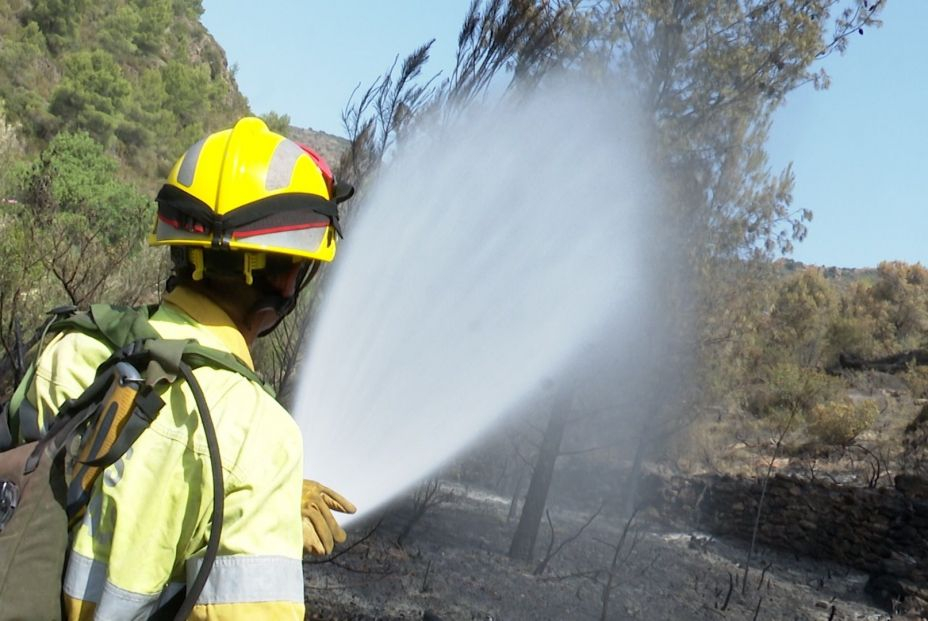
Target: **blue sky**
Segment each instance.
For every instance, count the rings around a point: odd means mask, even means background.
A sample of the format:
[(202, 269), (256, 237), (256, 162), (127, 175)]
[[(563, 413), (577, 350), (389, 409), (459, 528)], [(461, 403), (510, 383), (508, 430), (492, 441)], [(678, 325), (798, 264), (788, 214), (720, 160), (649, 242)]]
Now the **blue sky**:
[[(820, 92), (808, 85), (790, 94), (787, 104), (776, 114), (769, 144), (771, 166), (778, 171), (792, 160), (796, 178), (793, 207), (811, 209), (815, 215), (806, 240), (797, 246), (792, 258), (808, 263), (852, 267), (874, 266), (884, 259), (928, 263), (928, 58), (928, 39), (922, 31), (928, 20), (928, 0), (890, 0), (883, 13), (884, 27), (853, 38), (848, 53), (827, 58), (823, 65), (832, 77), (831, 89)], [(397, 55), (402, 56), (433, 37), (431, 72), (449, 71), (453, 63), (457, 34), (469, 0), (354, 0), (350, 2), (323, 2), (319, 0), (205, 0), (203, 21), (226, 51), (230, 63), (236, 63), (238, 84), (257, 114), (273, 110), (290, 115), (293, 124), (342, 135), (341, 112), (356, 85), (365, 86), (382, 73)]]

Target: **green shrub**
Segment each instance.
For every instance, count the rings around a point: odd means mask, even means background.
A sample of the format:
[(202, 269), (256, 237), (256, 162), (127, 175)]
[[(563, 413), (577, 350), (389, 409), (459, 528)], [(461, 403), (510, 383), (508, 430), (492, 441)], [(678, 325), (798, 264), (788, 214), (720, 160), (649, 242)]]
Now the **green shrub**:
[(746, 405), (748, 410), (756, 416), (763, 418), (773, 415), (793, 413), (806, 413), (819, 404), (834, 399), (843, 386), (841, 380), (816, 369), (805, 368), (793, 363), (779, 363), (764, 371), (764, 380), (747, 391)]
[(808, 431), (820, 442), (831, 445), (846, 446), (852, 442), (861, 433), (870, 427), (877, 417), (879, 410), (876, 403), (871, 400), (855, 401), (849, 398), (816, 405), (808, 415)]
[(850, 354), (863, 357), (874, 357), (878, 351), (875, 336), (877, 331), (875, 318), (868, 316), (856, 315), (854, 316), (840, 316), (834, 319), (829, 327), (827, 338), (826, 360), (828, 364), (833, 364), (837, 361), (840, 354)]
[(906, 371), (898, 375), (905, 383), (911, 391), (913, 398), (918, 399), (928, 397), (928, 368), (923, 366), (909, 365)]

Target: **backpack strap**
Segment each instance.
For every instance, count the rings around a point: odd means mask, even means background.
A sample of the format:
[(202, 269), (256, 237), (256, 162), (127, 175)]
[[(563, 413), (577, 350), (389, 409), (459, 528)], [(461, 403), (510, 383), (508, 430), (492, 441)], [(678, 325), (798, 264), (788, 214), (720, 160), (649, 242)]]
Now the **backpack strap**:
[[(26, 396), (34, 380), (38, 358), (42, 353), (47, 335), (68, 331), (78, 331), (103, 341), (114, 351), (121, 349), (126, 343), (144, 338), (160, 338), (147, 321), (152, 307), (137, 309), (105, 305), (93, 305), (90, 311), (78, 313), (75, 306), (58, 307), (48, 312), (51, 317), (44, 325), (33, 359), (2, 413), (4, 422), (0, 424), (4, 429), (0, 431), (0, 451), (9, 448), (21, 438), (27, 442), (38, 440), (49, 430), (40, 428), (38, 414), (28, 403)], [(106, 365), (112, 361), (112, 357), (102, 364)], [(98, 367), (97, 376), (102, 371)]]
[(207, 545), (201, 565), (185, 596), (180, 608), (175, 614), (175, 621), (184, 621), (189, 617), (205, 585), (219, 551), (219, 544), (224, 522), (224, 476), (222, 470), (219, 445), (209, 408), (200, 386), (193, 374), (191, 367), (183, 361), (178, 368), (191, 389), (203, 426), (209, 452), (213, 490), (213, 507), (211, 525)]
[(63, 306), (52, 309), (47, 313), (49, 317), (41, 328), (42, 332), (35, 350), (36, 353), (10, 399), (0, 412), (0, 451), (12, 448), (21, 436), (26, 442), (39, 440), (45, 430), (39, 429), (38, 412), (34, 411), (27, 412), (24, 418), (21, 412), (24, 405), (28, 403), (25, 398), (28, 390), (34, 378), (38, 356), (44, 347), (45, 339), (55, 323), (63, 318), (73, 314), (77, 308), (73, 306)]
[(0, 409), (0, 452), (8, 450), (13, 447), (13, 436), (11, 428), (10, 430), (9, 406), (9, 402), (5, 402)]
[(232, 371), (246, 378), (262, 387), (270, 396), (276, 398), (275, 392), (271, 386), (265, 382), (243, 362), (232, 353), (206, 347), (193, 341), (188, 343), (184, 350), (183, 360), (193, 368), (205, 366)]
[(89, 310), (58, 319), (51, 324), (50, 331), (57, 332), (69, 330), (82, 332), (106, 342), (112, 350), (117, 350), (133, 342), (148, 339), (160, 339), (160, 336), (149, 323), (150, 317), (158, 307), (154, 306), (133, 308), (115, 305), (93, 304)]
[[(104, 340), (115, 350), (137, 342), (148, 341), (147, 348), (162, 365), (163, 377), (171, 381), (179, 374), (177, 364), (181, 358), (193, 368), (204, 366), (232, 371), (261, 386), (267, 393), (276, 398), (274, 390), (257, 376), (248, 366), (232, 353), (210, 348), (193, 341), (187, 341), (182, 352), (170, 348), (175, 346), (159, 345), (170, 341), (161, 337), (150, 324), (149, 319), (159, 307), (153, 306), (134, 308), (101, 304), (91, 305), (89, 312), (75, 314), (56, 321), (51, 325), (51, 331), (77, 330)], [(159, 375), (160, 371), (152, 368), (152, 374)]]

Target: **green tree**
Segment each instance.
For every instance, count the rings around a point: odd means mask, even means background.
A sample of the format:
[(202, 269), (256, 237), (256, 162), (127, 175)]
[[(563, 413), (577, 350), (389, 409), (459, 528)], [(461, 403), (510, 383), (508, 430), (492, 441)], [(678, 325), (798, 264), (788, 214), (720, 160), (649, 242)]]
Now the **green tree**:
[(201, 0), (174, 0), (173, 5), (174, 14), (179, 17), (182, 17), (191, 20), (197, 20), (202, 15), (204, 11)]
[(116, 58), (127, 58), (138, 52), (138, 47), (135, 41), (142, 23), (143, 18), (132, 4), (124, 4), (110, 3), (109, 11), (102, 21), (98, 36), (104, 49)]
[(880, 330), (877, 325), (877, 317), (873, 315), (868, 283), (857, 282), (841, 295), (836, 316), (829, 328), (827, 339), (829, 352), (826, 358), (829, 364), (835, 362), (841, 354), (849, 354), (859, 357), (867, 358), (877, 355), (880, 350), (878, 340)]
[(270, 130), (284, 135), (288, 134), (291, 123), (290, 115), (284, 114), (280, 114), (274, 111), (271, 111), (260, 116), (264, 120)]
[(829, 329), (828, 340), (831, 360), (836, 359), (839, 354), (847, 354), (867, 358), (889, 355), (924, 347), (928, 344), (928, 270), (919, 264), (912, 265), (901, 262), (883, 262), (878, 267), (874, 278), (868, 278), (856, 281), (842, 293), (839, 304), (839, 312)]
[(65, 75), (52, 96), (49, 108), (50, 112), (58, 117), (66, 129), (87, 131), (103, 144), (108, 144), (121, 117), (125, 102), (131, 90), (130, 83), (126, 80), (120, 67), (109, 53), (100, 49), (91, 51), (79, 51), (64, 59)]
[[(833, 50), (843, 49), (850, 33), (875, 23), (875, 13), (862, 1), (823, 0), (808, 2), (757, 0), (724, 4), (711, 0), (612, 0), (587, 4), (566, 1), (538, 3), (543, 11), (567, 11), (578, 15), (539, 56), (534, 49), (523, 50), (515, 64), (516, 74), (543, 74), (552, 60), (566, 69), (578, 69), (601, 77), (605, 86), (618, 82), (632, 91), (646, 114), (657, 145), (651, 156), (667, 194), (658, 217), (683, 255), (662, 279), (664, 304), (673, 319), (658, 329), (672, 353), (669, 359), (685, 359), (692, 348), (698, 349), (700, 361), (719, 360), (737, 331), (755, 324), (720, 306), (720, 291), (746, 271), (750, 276), (752, 261), (766, 261), (780, 253), (790, 253), (794, 241), (803, 239), (811, 212), (790, 210), (793, 176), (790, 166), (780, 172), (770, 171), (765, 146), (773, 114), (788, 92), (809, 81), (825, 87), (828, 76), (813, 69), (815, 61)], [(681, 402), (674, 408), (655, 402), (644, 415), (639, 444), (653, 446), (677, 426), (660, 414), (694, 411), (693, 404)], [(537, 532), (538, 520), (533, 520), (533, 529), (518, 529), (517, 533)], [(631, 473), (631, 489), (638, 472)]]
[(12, 369), (12, 379), (18, 379), (23, 373), (24, 330), (31, 328), (32, 324), (24, 319), (24, 314), (30, 310), (31, 294), (41, 277), (38, 269), (38, 249), (30, 244), (20, 216), (23, 212), (23, 207), (10, 193), (17, 164), (23, 156), (21, 143), (18, 136), (17, 127), (7, 122), (3, 107), (0, 101), (0, 344), (4, 353), (0, 367), (0, 395), (4, 394), (3, 385)]
[(143, 51), (151, 53), (160, 53), (166, 41), (166, 36), (174, 17), (174, 7), (171, 0), (137, 0), (140, 22), (132, 41)]
[(41, 249), (42, 263), (75, 305), (86, 304), (105, 290), (121, 264), (138, 251), (144, 231), (153, 216), (150, 202), (135, 189), (116, 178), (117, 163), (105, 154), (103, 147), (85, 132), (64, 132), (53, 139), (35, 162), (22, 172), (20, 197), (26, 208), (21, 216), (33, 247)]
[(174, 149), (176, 138), (176, 119), (166, 105), (167, 97), (161, 71), (157, 68), (149, 68), (141, 73), (126, 105), (124, 120), (116, 129), (116, 135), (122, 144), (123, 150), (123, 158), (141, 168), (147, 168), (154, 171), (158, 169), (159, 163), (175, 156)]
[(770, 172), (764, 147), (773, 111), (780, 106), (785, 95), (803, 83), (812, 82), (818, 87), (827, 87), (828, 76), (813, 63), (834, 50), (843, 50), (851, 33), (878, 23), (876, 18), (881, 2), (869, 6), (865, 0), (817, 0), (806, 2), (758, 0), (736, 3), (719, 3), (712, 0), (673, 1), (637, 0), (633, 2), (610, 1), (595, 3), (584, 14), (585, 24), (576, 32), (595, 44), (582, 47), (581, 63), (604, 62), (630, 78), (632, 87), (651, 115), (661, 143), (660, 156), (686, 192), (679, 208), (685, 227), (701, 242), (698, 247), (713, 254), (745, 256), (745, 252), (789, 251), (793, 240), (802, 238), (810, 213), (789, 211), (792, 169)]
[(0, 98), (0, 197), (8, 197), (10, 169), (22, 155), (23, 147), (20, 139), (18, 126), (8, 121), (4, 102)]
[(879, 413), (879, 408), (873, 400), (867, 400), (855, 401), (846, 397), (844, 399), (832, 401), (816, 405), (809, 414), (809, 432), (822, 444), (846, 447), (873, 424)]
[(807, 268), (789, 277), (780, 284), (769, 318), (768, 337), (772, 345), (798, 365), (803, 367), (818, 366), (826, 349), (827, 336), (838, 306), (838, 294), (817, 268)]
[[(0, 0), (0, 100), (6, 101), (0, 143), (8, 146), (7, 135), (16, 135), (16, 148), (0, 153), (0, 247), (0, 340), (4, 349), (0, 363), (0, 383), (11, 380), (12, 355), (47, 309), (70, 300), (84, 302), (102, 295), (115, 302), (154, 302), (163, 254), (139, 249), (143, 231), (153, 219), (150, 206), (134, 186), (143, 187), (148, 196), (176, 157), (207, 130), (228, 126), (247, 111), (247, 103), (238, 91), (223, 52), (198, 21), (203, 9), (199, 0), (100, 0)], [(132, 272), (129, 278), (120, 273), (122, 267)]]
[(180, 130), (176, 138), (181, 145), (188, 146), (197, 140), (204, 131), (204, 121), (211, 110), (210, 99), (213, 89), (208, 68), (204, 66), (193, 66), (177, 61), (170, 61), (162, 70), (163, 89), (168, 95), (163, 102), (166, 108), (172, 112), (175, 118), (175, 128)]
[(60, 51), (72, 41), (76, 30), (80, 22), (82, 12), (86, 5), (86, 0), (33, 0), (31, 7), (26, 14), (26, 19), (33, 21), (38, 25), (46, 39), (49, 48), (55, 51)]
[(23, 225), (23, 212), (19, 205), (14, 205), (4, 202), (0, 207), (0, 342), (4, 354), (0, 362), (0, 396), (5, 395), (8, 382), (17, 380), (22, 377), (25, 365), (24, 352), (29, 347), (25, 339), (36, 325), (33, 317), (41, 317), (42, 311), (37, 307), (35, 294), (44, 283), (38, 249), (32, 244)]
[(901, 262), (881, 262), (877, 269), (877, 279), (866, 292), (864, 302), (875, 321), (878, 338), (886, 353), (915, 348), (924, 345), (928, 327), (928, 269), (919, 264), (912, 265)]
[(12, 121), (20, 124), (26, 133), (34, 135), (44, 135), (50, 128), (52, 119), (46, 111), (46, 104), (40, 87), (47, 82), (45, 61), (49, 55), (45, 40), (36, 22), (30, 22), (3, 36), (3, 42), (0, 46), (0, 96), (6, 100), (6, 111)]

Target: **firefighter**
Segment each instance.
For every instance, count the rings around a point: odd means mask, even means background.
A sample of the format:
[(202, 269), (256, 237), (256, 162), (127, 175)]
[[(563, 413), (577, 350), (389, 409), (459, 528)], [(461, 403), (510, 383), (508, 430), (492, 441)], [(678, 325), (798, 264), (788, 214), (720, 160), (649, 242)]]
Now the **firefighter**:
[[(350, 502), (318, 483), (303, 480), (302, 434), (288, 412), (253, 378), (215, 365), (198, 367), (192, 371), (211, 412), (221, 457), (224, 514), (212, 516), (213, 485), (206, 441), (190, 385), (175, 380), (163, 388), (164, 408), (121, 457), (95, 480), (78, 522), (71, 526), (63, 583), (64, 610), (67, 619), (124, 619), (171, 615), (198, 572), (214, 522), (223, 520), (218, 552), (190, 617), (200, 619), (304, 619), (302, 553), (326, 554), (346, 537), (330, 511), (355, 512)], [(196, 341), (199, 345), (232, 354), (237, 362), (254, 371), (249, 349), (256, 339), (270, 332), (293, 308), (301, 291), (322, 263), (333, 260), (339, 228), (336, 202), (351, 196), (350, 187), (336, 184), (325, 162), (311, 150), (270, 131), (259, 118), (243, 118), (232, 128), (212, 134), (196, 143), (177, 161), (157, 197), (157, 220), (149, 243), (169, 247), (174, 268), (162, 303), (148, 321), (162, 339)], [(42, 351), (15, 422), (15, 439), (32, 441), (52, 424), (55, 414), (66, 400), (81, 395), (113, 348), (86, 332), (66, 331), (56, 335)]]

